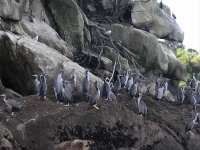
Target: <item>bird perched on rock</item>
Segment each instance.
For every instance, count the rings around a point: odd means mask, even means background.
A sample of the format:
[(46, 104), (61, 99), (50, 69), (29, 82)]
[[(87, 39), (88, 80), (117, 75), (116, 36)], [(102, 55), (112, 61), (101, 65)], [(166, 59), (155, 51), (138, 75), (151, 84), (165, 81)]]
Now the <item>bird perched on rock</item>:
[(124, 87), (126, 86), (129, 76), (129, 70), (131, 69), (127, 69), (125, 73), (121, 79), (121, 86)]
[(89, 81), (89, 77), (88, 72), (90, 71), (86, 70), (85, 72), (85, 76), (82, 83), (82, 89), (83, 95), (85, 98), (88, 94), (89, 88), (90, 86)]
[(43, 9), (41, 12), (41, 17), (42, 21), (46, 22), (45, 21), (45, 14)]
[(72, 97), (72, 92), (67, 88), (70, 87), (66, 85), (70, 84), (72, 83), (65, 83), (67, 82), (63, 80), (63, 87), (62, 92), (64, 99), (64, 101), (68, 103), (68, 104), (64, 106), (69, 106), (71, 103), (72, 107), (74, 103), (73, 95)]
[(31, 39), (38, 41), (39, 36), (37, 34), (36, 36)]
[[(111, 101), (117, 102), (117, 99), (115, 95), (112, 91), (111, 89), (109, 96), (108, 100), (109, 99)], [(113, 83), (110, 84), (110, 89), (114, 88), (113, 87)]]
[(157, 98), (155, 99), (160, 101), (162, 99), (164, 92), (164, 85), (165, 84), (161, 83), (159, 88), (158, 89), (156, 93), (157, 93), (156, 97)]
[(163, 5), (162, 0), (161, 1), (159, 4), (159, 6), (162, 10), (163, 9)]
[(184, 87), (180, 87), (178, 90), (177, 95), (177, 101), (182, 103), (183, 102), (185, 98), (185, 94)]
[(197, 103), (200, 104), (200, 87), (197, 88), (196, 99)]
[(198, 83), (198, 81), (195, 76), (195, 73), (193, 73), (192, 78), (193, 79), (191, 79), (189, 84), (192, 90), (193, 91), (197, 91)]
[(200, 114), (197, 113), (195, 117), (190, 119), (187, 123), (185, 127), (185, 133), (189, 132), (189, 133), (193, 134), (192, 131), (191, 131), (194, 126), (196, 121), (197, 121), (197, 116)]
[(111, 34), (111, 30), (109, 30), (104, 33), (106, 35), (110, 35)]
[(56, 79), (54, 80), (54, 84), (53, 82), (55, 96), (58, 101), (57, 103), (65, 101), (64, 100), (64, 98), (62, 90), (63, 90), (63, 81), (62, 74), (64, 70), (60, 69), (59, 74), (58, 74)]
[(163, 94), (164, 93), (168, 90), (168, 83), (167, 79), (165, 79), (163, 84), (164, 88)]
[(116, 81), (114, 85), (113, 91), (115, 95), (119, 94), (119, 92), (121, 88), (121, 81), (118, 73)]
[(31, 76), (35, 77), (34, 81), (35, 89), (37, 92), (38, 95), (40, 89), (39, 88), (40, 81), (38, 80), (38, 76), (39, 75), (35, 74)]
[(76, 78), (75, 69), (72, 69), (71, 77), (70, 77), (69, 81), (65, 81), (66, 85), (66, 87), (71, 93), (74, 92), (75, 88), (76, 90), (76, 83), (77, 79)]
[(172, 14), (173, 19), (177, 19), (173, 11)]
[(133, 83), (130, 89), (130, 96), (131, 98), (135, 98), (136, 95), (138, 90), (138, 85), (139, 83), (137, 79), (134, 84)]
[(142, 97), (142, 92), (139, 93), (138, 101), (138, 105), (139, 113), (144, 116), (144, 120), (146, 120), (147, 111), (147, 107), (143, 100), (141, 99)]
[(193, 104), (192, 114), (192, 118), (195, 118), (197, 114), (197, 117), (196, 122), (199, 122), (200, 121), (200, 117), (199, 114), (196, 109), (196, 106), (200, 104), (195, 104), (194, 106)]
[(129, 78), (126, 85), (126, 92), (129, 93), (132, 85), (133, 85), (133, 73), (132, 73)]
[(91, 97), (89, 101), (89, 103), (88, 110), (92, 105), (95, 109), (99, 110), (98, 106), (97, 108), (97, 103), (100, 97), (100, 90), (98, 86), (98, 82), (96, 80), (95, 85), (95, 90)]
[(41, 101), (45, 101), (43, 100), (46, 99), (47, 88), (46, 77), (47, 76), (49, 75), (45, 73), (42, 75), (41, 76), (41, 81), (39, 85), (39, 97)]
[(104, 83), (102, 87), (102, 97), (106, 99), (104, 100), (108, 100), (108, 99), (110, 95), (111, 90), (110, 87), (109, 82), (109, 78), (106, 77), (104, 80)]
[(30, 22), (34, 22), (33, 17), (35, 17), (35, 15), (33, 11), (34, 10), (30, 10), (28, 14), (28, 17)]
[(0, 30), (4, 30), (4, 25), (0, 16)]
[(155, 90), (156, 94), (155, 92), (155, 99), (158, 93), (158, 90), (160, 86), (159, 80), (161, 79), (157, 78), (156, 81), (155, 86)]
[(0, 94), (1, 98), (2, 96), (4, 101), (11, 110), (12, 112), (10, 117), (13, 117), (14, 116), (14, 112), (19, 112), (21, 110), (21, 106), (23, 106), (16, 101), (17, 100), (12, 99), (8, 99), (6, 98), (6, 94), (2, 94), (1, 96)]
[(197, 103), (194, 91), (192, 91), (191, 89), (190, 94), (188, 98), (188, 102), (193, 105), (195, 105)]

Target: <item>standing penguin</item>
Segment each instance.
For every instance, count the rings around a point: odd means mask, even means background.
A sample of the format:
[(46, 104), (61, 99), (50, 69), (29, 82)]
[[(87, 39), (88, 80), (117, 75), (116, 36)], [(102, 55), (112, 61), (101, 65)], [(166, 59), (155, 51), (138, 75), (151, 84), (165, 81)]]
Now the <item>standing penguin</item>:
[(162, 82), (160, 85), (160, 86), (157, 91), (156, 100), (160, 100), (159, 101), (162, 99), (164, 92), (164, 86)]
[(144, 120), (146, 120), (147, 111), (147, 107), (143, 100), (140, 98), (142, 98), (142, 94), (140, 91), (138, 99), (138, 105), (139, 113), (144, 116)]
[(129, 93), (132, 85), (133, 85), (133, 74), (130, 75), (132, 76), (130, 76), (126, 85), (126, 92)]
[(1, 98), (2, 96), (4, 101), (11, 110), (12, 112), (10, 116), (11, 117), (15, 116), (14, 115), (14, 112), (19, 112), (21, 109), (22, 104), (21, 106), (16, 100), (12, 99), (7, 99), (6, 94), (2, 94), (1, 96), (0, 94)]
[(197, 88), (196, 99), (197, 103), (200, 104), (200, 87)]
[(156, 80), (155, 87), (155, 99), (157, 94), (158, 94), (158, 90), (160, 86), (159, 80), (161, 79), (157, 78)]
[(65, 81), (66, 85), (66, 88), (72, 93), (76, 88), (76, 78), (75, 69), (72, 69), (72, 72), (70, 76), (71, 76), (69, 80), (70, 81)]
[(97, 103), (100, 97), (100, 90), (98, 86), (98, 82), (96, 80), (95, 85), (95, 90), (93, 94), (90, 99), (88, 109), (92, 106), (96, 109), (99, 110), (98, 106), (97, 108)]
[(88, 94), (90, 84), (89, 83), (89, 77), (88, 72), (90, 71), (86, 70), (84, 79), (83, 80), (82, 87), (82, 91), (85, 98)]
[(196, 106), (200, 104), (195, 104), (194, 106), (193, 104), (192, 114), (192, 118), (195, 118), (197, 114), (197, 117), (196, 122), (199, 122), (200, 121), (200, 117), (199, 114), (196, 109)]
[(193, 105), (195, 105), (197, 103), (194, 91), (192, 91), (191, 89), (190, 94), (188, 98), (188, 102)]
[(66, 85), (70, 84), (72, 83), (65, 83), (67, 82), (63, 80), (63, 85), (62, 94), (64, 98), (64, 101), (68, 103), (68, 104), (64, 106), (69, 106), (70, 103), (73, 107), (74, 101), (72, 93), (68, 88), (69, 86)]
[(45, 13), (43, 9), (41, 12), (41, 17), (42, 21), (46, 22), (45, 21)]
[(137, 79), (134, 84), (133, 83), (130, 89), (130, 96), (131, 98), (135, 98), (136, 95), (138, 90), (138, 85), (139, 83)]
[(121, 87), (125, 87), (127, 83), (129, 77), (129, 73), (127, 72), (131, 69), (127, 69), (125, 74), (124, 75), (121, 79)]
[(117, 99), (115, 95), (112, 91), (113, 85), (113, 83), (111, 83), (110, 86), (111, 92), (110, 90), (109, 98), (107, 98), (111, 101), (117, 102)]
[(108, 100), (108, 99), (110, 95), (110, 91), (111, 91), (109, 83), (109, 78), (105, 78), (104, 81), (104, 83), (102, 87), (102, 97), (106, 99), (104, 100)]
[(64, 97), (62, 92), (63, 86), (63, 81), (62, 74), (64, 70), (60, 69), (59, 74), (58, 74), (56, 79), (54, 80), (54, 84), (53, 82), (55, 96), (58, 101), (57, 103), (62, 102), (64, 101)]
[(4, 30), (4, 25), (0, 16), (0, 30)]
[(192, 134), (193, 134), (192, 131), (191, 131), (194, 126), (197, 119), (197, 116), (200, 114), (197, 113), (195, 117), (190, 119), (187, 123), (185, 127), (185, 133), (188, 132)]
[(190, 86), (192, 90), (193, 91), (197, 91), (198, 83), (198, 81), (195, 76), (195, 73), (193, 73), (192, 78), (190, 82)]
[(38, 95), (40, 88), (39, 90), (40, 81), (38, 80), (38, 76), (39, 75), (35, 74), (31, 76), (35, 77), (34, 81), (35, 89)]
[(163, 85), (164, 85), (164, 89), (163, 93), (165, 93), (168, 89), (168, 83), (167, 79), (165, 79)]
[(39, 90), (40, 88), (39, 93), (39, 97), (41, 101), (45, 101), (43, 100), (46, 99), (47, 88), (46, 77), (48, 74), (44, 73), (45, 74), (41, 75), (41, 81), (39, 85)]
[(177, 101), (181, 103), (183, 102), (185, 98), (185, 94), (184, 87), (179, 87), (177, 94)]
[(119, 96), (119, 92), (121, 88), (121, 81), (119, 75), (118, 73), (116, 81), (114, 85), (113, 91), (116, 96), (118, 94)]

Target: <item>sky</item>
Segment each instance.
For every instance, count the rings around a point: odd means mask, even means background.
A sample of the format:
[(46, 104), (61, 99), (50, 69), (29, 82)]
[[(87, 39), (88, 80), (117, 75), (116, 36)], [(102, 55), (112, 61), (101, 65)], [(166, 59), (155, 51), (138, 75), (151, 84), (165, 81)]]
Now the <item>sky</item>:
[[(198, 51), (200, 51), (200, 0), (162, 0), (164, 4), (170, 7), (172, 13), (174, 10), (174, 14), (175, 14), (177, 18), (176, 20), (178, 24), (184, 33), (184, 37), (183, 46), (184, 44), (186, 51), (188, 48), (192, 48)], [(158, 0), (159, 3), (160, 0)]]

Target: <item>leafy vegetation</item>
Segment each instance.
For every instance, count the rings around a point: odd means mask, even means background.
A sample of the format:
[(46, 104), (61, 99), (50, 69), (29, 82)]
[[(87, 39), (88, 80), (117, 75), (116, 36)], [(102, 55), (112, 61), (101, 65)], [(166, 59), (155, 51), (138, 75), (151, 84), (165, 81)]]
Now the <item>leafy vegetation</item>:
[[(184, 64), (185, 64), (187, 70), (188, 76), (187, 74), (188, 78), (191, 77), (192, 73), (195, 73), (197, 77), (200, 77), (200, 56), (197, 50), (193, 49), (189, 49), (186, 51), (182, 48), (179, 47), (176, 52), (177, 54), (177, 56), (178, 60)], [(180, 82), (180, 86), (182, 86), (186, 84), (185, 82)]]

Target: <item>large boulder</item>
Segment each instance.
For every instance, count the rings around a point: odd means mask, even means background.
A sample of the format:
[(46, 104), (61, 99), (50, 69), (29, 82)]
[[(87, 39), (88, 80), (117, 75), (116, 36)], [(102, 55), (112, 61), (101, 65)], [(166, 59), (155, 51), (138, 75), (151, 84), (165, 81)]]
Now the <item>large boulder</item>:
[(179, 42), (183, 42), (184, 37), (184, 33), (183, 32), (180, 28), (178, 24), (176, 22), (171, 16), (171, 12), (169, 7), (165, 5), (163, 5), (163, 9), (160, 8), (158, 3), (156, 1), (152, 0), (145, 2), (142, 1), (136, 2), (134, 0), (130, 0), (132, 5), (131, 15), (132, 23), (135, 26), (141, 29), (141, 28), (145, 28), (143, 27), (148, 26), (150, 30), (150, 33), (160, 38), (167, 37), (167, 35), (169, 39), (174, 40)]
[(133, 27), (119, 24), (104, 24), (103, 27), (112, 31), (111, 35), (114, 40), (122, 41), (122, 45), (126, 46), (128, 48), (133, 52), (139, 55), (140, 59), (140, 61), (144, 64), (141, 64), (145, 67), (146, 71), (155, 70), (158, 72), (163, 73), (172, 78), (180, 80), (186, 80), (186, 71), (185, 66), (178, 61), (175, 55), (171, 49), (164, 43), (160, 43), (155, 36), (151, 34)]
[(1, 0), (0, 5), (1, 10), (0, 11), (0, 17), (1, 17), (13, 20), (18, 21), (22, 19), (22, 12), (20, 3), (16, 2), (18, 1), (12, 0)]
[(67, 42), (78, 50), (82, 50), (84, 41), (84, 30), (83, 32), (84, 27), (84, 23), (81, 12), (73, 0), (47, 0), (47, 4), (50, 9), (57, 28), (57, 31)]
[[(33, 92), (33, 80), (32, 75), (38, 73), (36, 74), (48, 73), (50, 77), (47, 81), (49, 86), (49, 89), (52, 89), (52, 82), (51, 81), (56, 77), (58, 73), (60, 68), (64, 66), (64, 75), (70, 73), (73, 68), (77, 71), (78, 90), (81, 90), (81, 85), (85, 70), (84, 68), (73, 62), (69, 59), (62, 55), (54, 49), (44, 44), (34, 40), (32, 38), (21, 36), (17, 36), (9, 32), (4, 32), (0, 31), (0, 50), (1, 48), (0, 56), (0, 60), (1, 64), (0, 69), (0, 74), (3, 84), (8, 86), (23, 95), (32, 94)], [(102, 84), (101, 80), (95, 76), (91, 74), (91, 83), (93, 83), (97, 80)], [(50, 94), (54, 91), (50, 90)]]
[(138, 3), (134, 3), (132, 8), (134, 9), (131, 11), (131, 15), (132, 23), (135, 27), (141, 28), (148, 24), (151, 24), (153, 20), (151, 16), (142, 5), (141, 3), (143, 2), (136, 2)]
[(47, 24), (44, 22), (40, 21), (36, 19), (34, 21), (34, 23), (33, 23), (29, 21), (25, 18), (23, 18), (21, 22), (21, 25), (25, 33), (29, 35), (29, 36), (33, 38), (34, 37), (37, 35), (39, 36), (38, 41), (47, 45), (55, 49), (65, 56), (69, 58), (71, 58), (73, 57), (71, 52), (66, 42), (62, 40), (56, 31)]
[(14, 139), (13, 135), (12, 134), (9, 129), (2, 125), (2, 123), (0, 123), (0, 149), (3, 150), (12, 150), (13, 148), (12, 143), (11, 143)]

